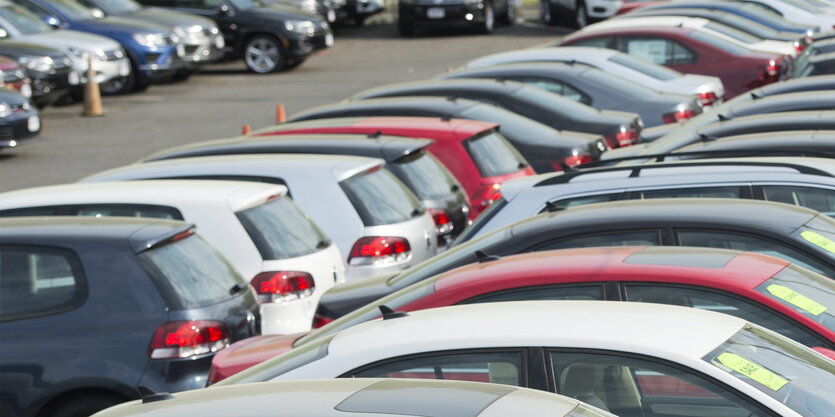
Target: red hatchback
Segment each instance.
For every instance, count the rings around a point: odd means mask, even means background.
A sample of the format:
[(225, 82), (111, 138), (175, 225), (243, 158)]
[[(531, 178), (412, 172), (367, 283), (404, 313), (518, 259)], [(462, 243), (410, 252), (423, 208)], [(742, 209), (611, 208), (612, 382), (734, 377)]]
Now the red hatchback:
[(358, 117), (348, 118), (323, 119), (275, 125), (255, 132), (251, 136), (330, 133), (339, 134), (376, 134), (433, 139), (434, 143), (427, 148), (435, 157), (443, 163), (463, 186), (471, 201), (470, 219), (474, 218), (501, 196), (500, 191), (501, 184), (508, 179), (536, 174), (530, 165), (500, 133), (497, 124), (463, 119), (446, 119), (426, 117)]
[(563, 39), (559, 46), (579, 46), (602, 47), (613, 49), (649, 60), (684, 73), (700, 74), (719, 77), (725, 87), (725, 98), (728, 99), (754, 88), (785, 79), (790, 71), (791, 62), (787, 57), (774, 54), (756, 52), (701, 31), (678, 27), (662, 28), (617, 28), (596, 30), (592, 32), (578, 32)]
[(261, 336), (239, 341), (215, 356), (210, 374), (210, 384), (286, 351), (379, 316), (378, 305), (402, 311), (411, 311), (460, 304), (528, 300), (608, 300), (644, 302), (679, 305), (727, 313), (766, 327), (835, 358), (835, 308), (835, 281), (779, 258), (754, 253), (691, 247), (598, 247), (529, 253), (463, 266), (415, 284), (352, 312), (308, 335)]

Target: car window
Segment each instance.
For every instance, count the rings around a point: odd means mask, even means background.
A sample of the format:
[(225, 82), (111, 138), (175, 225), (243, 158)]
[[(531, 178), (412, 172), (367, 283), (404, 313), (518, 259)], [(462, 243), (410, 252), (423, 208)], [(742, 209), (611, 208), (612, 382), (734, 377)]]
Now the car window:
[(217, 0), (176, 0), (177, 7), (182, 8), (200, 9), (209, 10), (214, 10), (218, 9), (221, 5), (223, 1)]
[(104, 9), (110, 13), (118, 14), (123, 13), (128, 13), (140, 10), (142, 6), (132, 0), (98, 0), (100, 4), (104, 5)]
[(715, 22), (708, 22), (704, 27), (708, 29), (712, 30), (730, 37), (744, 43), (750, 44), (757, 43), (762, 41), (762, 39), (745, 32), (723, 24)]
[(753, 6), (761, 10), (765, 11), (782, 16), (784, 15), (776, 9), (768, 5), (762, 3), (750, 1), (745, 1), (743, 0), (742, 2)]
[(669, 417), (716, 416), (762, 417), (771, 416), (756, 406), (746, 401), (734, 392), (729, 391), (703, 376), (689, 372), (685, 369), (670, 366), (653, 360), (602, 353), (580, 353), (560, 351), (551, 351), (551, 356), (558, 393), (571, 397), (623, 417), (663, 416)]
[(517, 386), (523, 386), (522, 351), (500, 352), (485, 351), (460, 353), (438, 352), (389, 360), (346, 373), (343, 377), (388, 378), (412, 378), (458, 380), (501, 384)]
[(236, 213), (237, 217), (265, 260), (276, 260), (297, 257), (315, 252), (326, 247), (331, 242), (327, 237), (306, 214), (301, 211), (291, 198), (283, 196), (254, 207)]
[(66, 249), (28, 246), (5, 246), (0, 246), (0, 321), (11, 320), (55, 314), (73, 309), (83, 303), (87, 294), (87, 287), (80, 262), (74, 252)]
[(409, 189), (390, 172), (379, 168), (358, 174), (341, 182), (340, 185), (357, 211), (365, 226), (372, 226), (392, 224), (408, 221), (415, 216), (423, 213), (420, 203)]
[[(565, 208), (583, 205), (606, 202), (616, 201), (622, 199), (626, 194), (626, 192), (621, 192), (617, 193), (603, 194), (567, 198), (551, 201), (551, 204), (561, 207), (565, 207)], [(543, 207), (542, 212), (547, 211), (548, 207)]]
[(478, 168), (483, 177), (490, 177), (503, 175), (517, 172), (528, 165), (524, 158), (507, 140), (501, 133), (495, 131), (491, 131), (483, 135), (473, 137), (463, 142), (465, 147)]
[(72, 19), (86, 20), (95, 18), (92, 12), (87, 8), (74, 0), (50, 0), (49, 4), (63, 14)]
[(565, 285), (543, 286), (516, 288), (484, 294), (459, 303), (461, 304), (471, 304), (493, 302), (515, 301), (538, 300), (604, 300), (604, 294), (603, 283), (599, 284), (585, 285)]
[(389, 164), (388, 168), (398, 176), (416, 195), (420, 199), (444, 198), (451, 195), (456, 187), (460, 188), (457, 181), (447, 169), (432, 155), (422, 150), (396, 160)]
[(668, 81), (682, 76), (682, 74), (676, 71), (640, 58), (635, 57), (628, 54), (619, 53), (608, 58), (608, 60), (661, 81)]
[(762, 189), (766, 200), (780, 202), (813, 209), (827, 215), (835, 217), (835, 190), (797, 186), (763, 185)]
[(612, 232), (578, 236), (553, 241), (540, 246), (536, 247), (535, 251), (589, 247), (620, 246), (655, 246), (660, 245), (660, 235), (658, 231), (654, 230), (647, 231)]
[(534, 87), (553, 93), (561, 95), (569, 99), (589, 105), (591, 104), (592, 100), (585, 94), (573, 87), (556, 80), (538, 77), (510, 77), (511, 80), (524, 83), (527, 85)]
[(652, 37), (627, 37), (623, 39), (624, 47), (624, 52), (637, 57), (659, 65), (685, 65), (694, 63), (697, 60), (695, 54), (681, 44), (677, 42), (662, 38)]
[(623, 285), (627, 301), (655, 303), (690, 307), (718, 312), (735, 316), (770, 329), (811, 347), (820, 346), (830, 346), (829, 342), (813, 333), (798, 323), (785, 317), (778, 313), (737, 296), (721, 293), (717, 291), (691, 287), (657, 284), (634, 284), (628, 283)]
[(835, 281), (829, 278), (804, 268), (791, 264), (758, 286), (757, 290), (773, 299), (831, 330), (835, 332)]
[(597, 70), (592, 68), (582, 73), (582, 77), (587, 78), (595, 83), (624, 93), (633, 99), (639, 100), (644, 99), (651, 99), (657, 96), (658, 93), (638, 83), (604, 71)]
[(606, 48), (610, 49), (613, 48), (613, 37), (598, 37), (596, 38), (589, 38), (571, 42), (571, 46), (595, 47)]
[(750, 53), (750, 50), (743, 46), (731, 42), (708, 33), (697, 31), (692, 31), (688, 33), (688, 37), (704, 43), (734, 55), (745, 55)]
[(743, 188), (738, 186), (728, 186), (724, 187), (706, 187), (680, 188), (660, 190), (650, 190), (636, 191), (631, 198), (638, 199), (669, 198), (733, 198), (737, 199), (742, 198)]
[(0, 17), (7, 22), (17, 30), (23, 34), (33, 34), (51, 31), (51, 28), (46, 24), (36, 15), (24, 8), (14, 4), (7, 4), (0, 7)]

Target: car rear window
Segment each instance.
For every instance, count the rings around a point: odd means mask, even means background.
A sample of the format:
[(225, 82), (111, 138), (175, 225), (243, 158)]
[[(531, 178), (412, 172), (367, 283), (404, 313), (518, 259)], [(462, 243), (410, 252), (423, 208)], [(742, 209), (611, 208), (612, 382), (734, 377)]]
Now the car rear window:
[(316, 226), (308, 216), (301, 211), (291, 198), (283, 196), (254, 207), (236, 213), (237, 217), (256, 246), (263, 259), (268, 260), (276, 260), (296, 257), (312, 253), (328, 246), (330, 242), (326, 235)]
[(341, 186), (360, 216), (365, 226), (377, 226), (404, 222), (423, 213), (420, 203), (409, 189), (390, 172), (379, 167), (354, 176), (341, 182)]
[(516, 172), (528, 165), (526, 161), (510, 143), (497, 131), (491, 131), (489, 132), (469, 139), (464, 142), (466, 148), (479, 169), (483, 177), (490, 177), (504, 175)]
[(687, 35), (691, 38), (712, 46), (734, 55), (745, 55), (751, 52), (749, 49), (713, 35), (697, 31), (692, 31)]
[(633, 98), (638, 99), (650, 99), (655, 97), (657, 93), (650, 89), (630, 80), (602, 71), (595, 69), (590, 69), (582, 73), (582, 77), (587, 78), (597, 84), (608, 87), (615, 90), (621, 91)]
[(744, 43), (748, 44), (757, 43), (762, 41), (762, 39), (729, 26), (719, 23), (713, 22), (709, 22), (704, 27), (708, 29), (712, 30), (730, 37)]
[(663, 81), (670, 81), (683, 75), (678, 72), (660, 65), (655, 64), (645, 60), (628, 55), (629, 54), (618, 53), (607, 59), (610, 61), (647, 75), (655, 79)]
[(835, 281), (818, 273), (794, 265), (790, 265), (757, 287), (758, 291), (772, 298), (803, 315), (819, 323), (830, 330), (835, 332)]
[(147, 270), (156, 280), (157, 284), (162, 286), (163, 295), (173, 309), (181, 309), (196, 308), (211, 305), (234, 297), (232, 289), (236, 286), (246, 287), (246, 283), (227, 261), (201, 238), (195, 234), (190, 236), (140, 253), (138, 257)]
[(422, 150), (404, 157), (395, 161), (388, 166), (420, 199), (442, 198), (451, 195), (458, 184), (446, 168), (441, 165), (435, 157)]

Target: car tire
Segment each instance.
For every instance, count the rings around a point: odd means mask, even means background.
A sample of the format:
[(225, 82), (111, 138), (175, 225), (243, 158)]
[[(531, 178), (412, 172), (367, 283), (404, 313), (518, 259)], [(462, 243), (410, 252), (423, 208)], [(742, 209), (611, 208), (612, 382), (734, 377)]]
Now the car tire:
[(69, 402), (61, 404), (56, 407), (56, 411), (51, 414), (51, 417), (87, 417), (100, 411), (126, 401), (126, 399), (121, 399), (115, 396), (103, 395), (89, 395), (74, 399)]
[(547, 0), (540, 0), (539, 4), (541, 9), (539, 10), (541, 22), (546, 25), (555, 25), (555, 20), (553, 15), (551, 12), (550, 2)]
[(516, 17), (515, 0), (507, 0), (505, 14), (502, 16), (501, 21), (504, 24), (510, 26), (515, 23)]
[(579, 0), (577, 3), (577, 7), (575, 13), (575, 21), (574, 23), (576, 28), (581, 29), (585, 27), (588, 23), (588, 14), (583, 0)]
[(478, 32), (484, 34), (491, 34), (495, 26), (495, 15), (492, 3), (488, 1), (484, 1), (484, 19), (478, 27)]
[(245, 42), (243, 50), (244, 60), (247, 67), (251, 72), (262, 74), (266, 74), (279, 71), (285, 66), (287, 60), (283, 49), (276, 37), (268, 35), (254, 35)]

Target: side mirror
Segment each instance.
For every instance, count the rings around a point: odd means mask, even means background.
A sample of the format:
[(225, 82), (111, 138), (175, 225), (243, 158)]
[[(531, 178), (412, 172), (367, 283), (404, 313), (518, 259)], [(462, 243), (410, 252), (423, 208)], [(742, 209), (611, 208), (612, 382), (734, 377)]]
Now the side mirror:
[(43, 18), (44, 22), (46, 23), (54, 29), (56, 29), (56, 30), (61, 28), (61, 23), (59, 19), (53, 16), (47, 16)]
[(0, 29), (0, 39), (8, 37), (8, 35), (7, 31), (1, 28)]
[(812, 349), (819, 353), (820, 353), (829, 358), (833, 360), (835, 360), (835, 351), (832, 350), (827, 348), (821, 347), (813, 347)]

